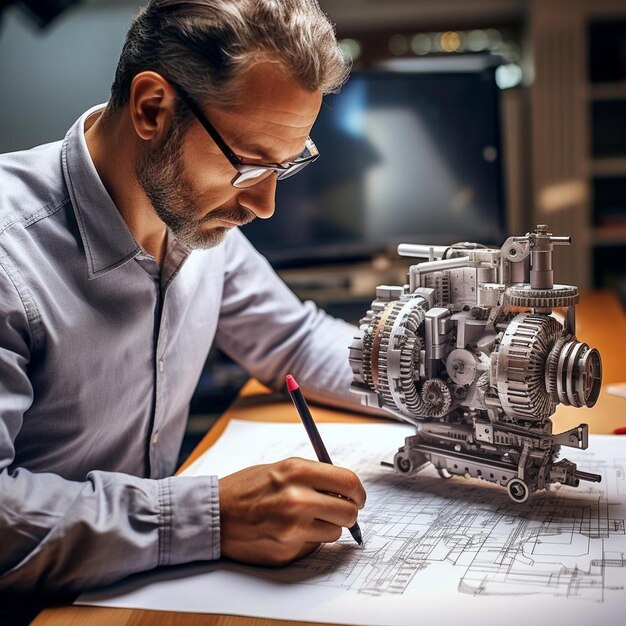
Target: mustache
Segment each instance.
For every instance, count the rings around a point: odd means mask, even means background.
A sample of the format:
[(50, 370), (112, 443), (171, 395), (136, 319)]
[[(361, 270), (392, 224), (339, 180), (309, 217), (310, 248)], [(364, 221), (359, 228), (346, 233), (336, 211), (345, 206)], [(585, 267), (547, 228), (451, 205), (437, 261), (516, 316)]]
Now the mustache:
[(243, 225), (247, 224), (256, 219), (256, 215), (250, 210), (240, 206), (233, 208), (219, 208), (210, 212), (199, 221), (202, 223), (213, 220), (222, 220)]

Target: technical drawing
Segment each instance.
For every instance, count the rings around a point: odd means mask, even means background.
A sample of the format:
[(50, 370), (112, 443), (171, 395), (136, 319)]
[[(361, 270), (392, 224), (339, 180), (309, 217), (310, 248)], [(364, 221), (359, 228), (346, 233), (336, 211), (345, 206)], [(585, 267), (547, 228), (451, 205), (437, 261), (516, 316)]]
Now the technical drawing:
[(608, 479), (609, 485), (587, 487), (579, 490), (557, 485), (522, 504), (513, 503), (496, 487), (481, 481), (441, 480), (431, 468), (412, 479), (384, 469), (374, 472), (361, 468), (359, 472), (368, 493), (368, 505), (359, 517), (364, 536), (364, 549), (355, 549), (347, 536), (335, 544), (325, 544), (312, 555), (291, 565), (288, 571), (264, 572), (263, 576), (289, 583), (324, 585), (371, 596), (402, 595), (433, 567), (444, 567), (447, 577), (455, 580), (458, 594), (506, 596), (543, 595), (585, 601), (605, 602), (607, 593), (623, 594), (626, 586), (625, 522), (626, 508), (624, 501), (608, 499), (606, 488), (616, 491), (624, 485), (625, 458), (609, 464), (587, 457), (584, 462)]
[[(408, 285), (378, 287), (371, 308), (361, 320), (359, 330), (351, 345), (349, 360), (354, 376), (351, 388), (365, 405), (378, 407), (416, 426), (417, 430), (396, 453), (393, 464), (399, 473), (415, 474), (432, 462), (442, 479), (455, 475), (480, 478), (506, 487), (511, 499), (522, 504), (534, 492), (556, 483), (577, 487), (583, 481), (600, 481), (600, 475), (580, 471), (570, 459), (557, 459), (561, 446), (586, 450), (589, 430), (585, 423), (563, 433), (553, 434), (550, 418), (559, 403), (577, 407), (594, 406), (601, 388), (601, 361), (598, 351), (576, 338), (575, 307), (579, 300), (578, 287), (553, 283), (553, 247), (570, 244), (570, 237), (553, 236), (546, 225), (538, 225), (535, 231), (508, 239), (501, 248), (490, 248), (474, 243), (460, 243), (449, 246), (399, 245), (398, 253), (410, 257), (429, 257), (429, 261), (410, 266)], [(558, 308), (566, 309), (563, 324), (551, 313)]]
[[(413, 432), (413, 426), (389, 421), (385, 423), (317, 424), (335, 464), (355, 471), (366, 488), (367, 501), (358, 518), (365, 544), (359, 547), (346, 531), (339, 542), (322, 545), (308, 556), (282, 568), (255, 566), (224, 560), (144, 574), (99, 594), (88, 594), (79, 602), (108, 606), (230, 614), (366, 626), (462, 625), (483, 626), (504, 622), (508, 626), (563, 623), (574, 626), (623, 624), (626, 607), (626, 448), (622, 437), (591, 437), (589, 452), (576, 451), (572, 458), (583, 470), (602, 474), (602, 483), (587, 483), (576, 488), (554, 485), (521, 504), (514, 503), (498, 485), (485, 481), (456, 477), (442, 481), (433, 466), (411, 477), (379, 464), (390, 461), (395, 442)], [(255, 463), (271, 463), (292, 455), (313, 459), (314, 453), (301, 424), (272, 423), (232, 420), (216, 444), (185, 471), (185, 475), (230, 474)]]

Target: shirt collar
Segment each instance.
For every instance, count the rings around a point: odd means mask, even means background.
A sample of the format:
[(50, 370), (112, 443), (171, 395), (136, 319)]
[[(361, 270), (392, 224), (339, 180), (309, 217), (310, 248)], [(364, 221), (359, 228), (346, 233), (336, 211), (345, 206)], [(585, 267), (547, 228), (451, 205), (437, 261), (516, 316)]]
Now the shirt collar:
[(63, 142), (62, 157), (64, 176), (76, 217), (85, 252), (90, 279), (103, 275), (133, 259), (142, 249), (133, 236), (103, 184), (94, 165), (85, 140), (84, 125), (89, 116), (104, 109), (105, 105), (98, 105), (85, 112), (69, 130)]

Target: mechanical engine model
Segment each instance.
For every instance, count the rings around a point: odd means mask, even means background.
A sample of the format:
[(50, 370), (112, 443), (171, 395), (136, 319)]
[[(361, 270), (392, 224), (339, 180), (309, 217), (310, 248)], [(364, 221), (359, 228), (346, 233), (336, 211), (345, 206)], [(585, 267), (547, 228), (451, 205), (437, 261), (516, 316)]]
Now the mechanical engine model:
[[(598, 351), (575, 338), (575, 305), (580, 301), (577, 287), (553, 283), (553, 246), (571, 244), (570, 237), (553, 236), (543, 224), (533, 232), (509, 238), (499, 250), (465, 242), (448, 247), (400, 244), (399, 255), (430, 259), (409, 267), (409, 285), (377, 287), (376, 297), (350, 347), (350, 362), (354, 376), (350, 391), (362, 396), (362, 404), (381, 408), (417, 427), (416, 434), (408, 437), (393, 459), (395, 470), (410, 475), (432, 462), (443, 479), (456, 475), (477, 477), (505, 486), (511, 499), (521, 504), (532, 492), (546, 488), (553, 482), (577, 487), (580, 480), (599, 482), (602, 476), (577, 470), (576, 464), (566, 459), (557, 460), (561, 446), (586, 449), (588, 445), (588, 424), (554, 435), (550, 418), (559, 403), (579, 407), (595, 405), (601, 388), (601, 360)], [(552, 312), (564, 308), (562, 323)]]

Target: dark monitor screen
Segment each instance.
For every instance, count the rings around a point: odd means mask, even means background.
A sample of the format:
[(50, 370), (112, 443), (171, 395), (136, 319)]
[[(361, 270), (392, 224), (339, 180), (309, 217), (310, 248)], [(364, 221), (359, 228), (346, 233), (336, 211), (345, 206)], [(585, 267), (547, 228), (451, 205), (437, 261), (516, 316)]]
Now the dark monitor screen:
[(244, 232), (271, 261), (281, 266), (322, 259), (334, 261), (384, 250), (401, 242), (445, 244), (461, 241), (475, 241), (488, 244), (502, 242), (505, 232), (505, 213), (502, 196), (499, 96), (492, 66), (479, 71), (435, 72), (355, 72), (340, 93), (326, 96), (311, 135), (320, 151), (320, 158), (296, 176), (277, 183), (276, 214), (269, 220), (256, 220), (244, 228)]

